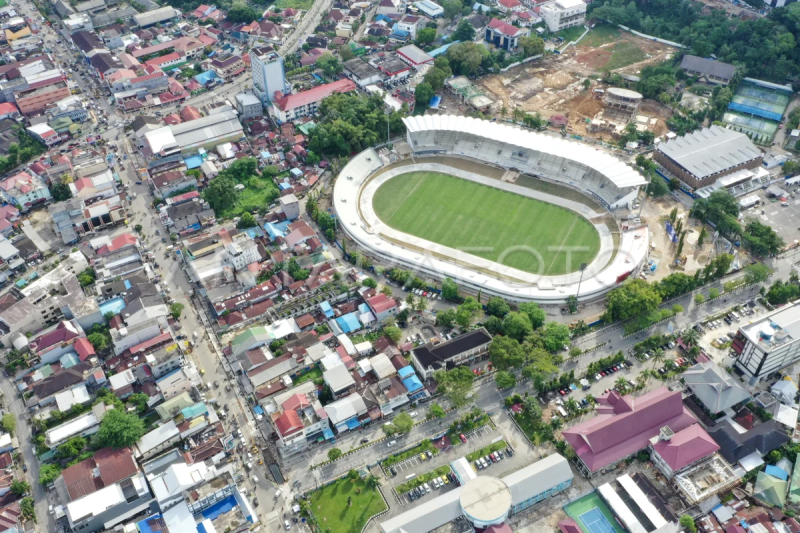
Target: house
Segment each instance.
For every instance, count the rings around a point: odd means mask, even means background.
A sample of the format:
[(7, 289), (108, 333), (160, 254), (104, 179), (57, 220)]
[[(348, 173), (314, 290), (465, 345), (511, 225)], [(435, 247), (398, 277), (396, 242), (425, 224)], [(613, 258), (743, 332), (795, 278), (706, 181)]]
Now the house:
[(720, 447), (719, 453), (732, 465), (743, 462), (746, 466), (751, 459), (759, 460), (771, 451), (780, 447), (788, 441), (789, 437), (778, 422), (774, 420), (770, 420), (757, 425), (742, 434), (726, 419), (709, 429), (709, 433)]
[(179, 170), (170, 171), (150, 174), (150, 181), (153, 187), (153, 193), (156, 198), (166, 198), (180, 191), (197, 188), (197, 178), (193, 175), (188, 175)]
[(771, 387), (770, 391), (774, 397), (784, 404), (791, 406), (795, 405), (798, 392), (798, 388), (791, 379), (788, 377), (778, 381)]
[(0, 182), (0, 197), (7, 202), (12, 204), (21, 211), (25, 212), (43, 203), (50, 201), (51, 197), (49, 189), (45, 185), (40, 178), (31, 175), (26, 172), (21, 172)]
[(367, 422), (371, 421), (367, 415), (368, 410), (363, 398), (358, 394), (351, 394), (351, 395), (326, 405), (324, 409), (328, 416), (330, 425), (334, 427), (337, 433), (342, 433), (346, 431), (353, 430), (361, 427), (362, 421)]
[(380, 0), (375, 15), (400, 16), (404, 14), (406, 10), (404, 2), (401, 0)]
[(416, 39), (418, 30), (424, 27), (425, 18), (423, 17), (412, 15), (406, 15), (398, 21), (397, 26), (399, 30), (407, 32), (412, 40)]
[(377, 65), (379, 69), (385, 76), (385, 81), (390, 82), (395, 82), (409, 77), (411, 73), (409, 65), (398, 58), (392, 58)]
[(159, 454), (181, 440), (180, 432), (177, 427), (174, 420), (170, 420), (146, 434), (138, 441), (134, 448), (134, 455), (141, 460), (146, 460)]
[(554, 2), (546, 3), (540, 7), (540, 14), (551, 32), (557, 32), (567, 28), (584, 25), (587, 5), (583, 0), (555, 0)]
[(717, 452), (721, 448), (699, 424), (694, 424), (676, 433), (664, 430), (659, 433), (658, 441), (650, 446), (651, 459), (654, 464), (668, 479), (672, 479), (674, 475), (690, 468)]
[(74, 437), (87, 437), (98, 431), (103, 417), (108, 409), (112, 409), (114, 407), (108, 407), (103, 403), (98, 403), (92, 407), (92, 410), (86, 413), (61, 424), (50, 429), (45, 432), (45, 444), (50, 448), (54, 448)]
[(211, 70), (215, 72), (218, 77), (224, 80), (227, 80), (244, 72), (246, 67), (241, 56), (233, 55), (223, 59), (213, 59), (211, 62)]
[(614, 390), (597, 398), (596, 416), (563, 431), (564, 438), (574, 449), (581, 469), (588, 477), (605, 470), (646, 448), (650, 444), (650, 440), (659, 435), (663, 428), (667, 428), (674, 434), (696, 423), (695, 419), (683, 404), (680, 391), (671, 392), (665, 386), (636, 398), (631, 395), (623, 396)]
[(424, 14), (427, 17), (432, 19), (437, 18), (443, 16), (444, 12), (443, 8), (438, 4), (430, 0), (421, 0), (414, 3), (414, 7)]
[(733, 376), (712, 361), (707, 361), (696, 364), (683, 373), (682, 377), (688, 387), (694, 395), (710, 413), (715, 414), (721, 413), (737, 404), (744, 402), (750, 398), (750, 394), (740, 386)]
[(505, 14), (510, 14), (514, 12), (522, 12), (527, 10), (519, 0), (498, 0), (497, 5), (497, 9), (501, 12)]
[(461, 365), (470, 364), (486, 356), (488, 348), (492, 338), (484, 328), (479, 328), (456, 337), (448, 341), (436, 345), (428, 343), (413, 350), (411, 355), (412, 361), (418, 372), (424, 380), (430, 379), (436, 370), (448, 370)]
[(493, 18), (485, 28), (484, 40), (489, 43), (497, 47), (509, 51), (515, 51), (519, 45), (519, 38), (530, 35), (530, 30), (525, 28), (519, 28), (495, 18)]
[(382, 322), (387, 318), (397, 313), (398, 309), (396, 300), (381, 293), (365, 300), (366, 302), (378, 322)]
[(687, 54), (683, 56), (680, 68), (685, 71), (688, 75), (697, 77), (702, 81), (713, 84), (728, 85), (734, 76), (736, 68), (734, 65), (710, 59)]
[(261, 101), (251, 92), (242, 92), (244, 93), (239, 93), (235, 96), (237, 109), (239, 112), (241, 119), (255, 118), (258, 117), (263, 116), (263, 107)]
[(341, 398), (354, 390), (356, 383), (350, 372), (344, 364), (339, 364), (323, 372), (323, 378), (325, 382), (329, 387), (335, 399), (336, 398)]
[(299, 453), (307, 449), (311, 443), (320, 438), (327, 440), (332, 439), (334, 435), (330, 427), (328, 415), (317, 398), (316, 390), (307, 393), (296, 392), (278, 404), (278, 409), (271, 414), (273, 425), (279, 438), (277, 442), (279, 452), (285, 457)]

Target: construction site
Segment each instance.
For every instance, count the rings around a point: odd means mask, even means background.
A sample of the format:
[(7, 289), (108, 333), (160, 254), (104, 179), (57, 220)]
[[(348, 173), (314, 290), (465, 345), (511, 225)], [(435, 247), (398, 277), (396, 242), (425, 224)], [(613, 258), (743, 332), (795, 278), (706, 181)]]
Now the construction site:
[[(598, 93), (595, 89), (606, 90), (607, 86), (599, 81), (607, 71), (635, 77), (645, 67), (663, 62), (675, 53), (675, 49), (663, 44), (638, 37), (607, 26), (598, 26), (590, 31), (576, 46), (571, 46), (559, 54), (548, 54), (543, 58), (479, 80), (477, 84), (484, 94), (496, 100), (498, 105), (510, 111), (518, 108), (527, 113), (539, 113), (544, 120), (559, 115), (565, 118), (566, 130), (569, 134), (601, 140), (613, 140), (615, 127), (611, 126), (602, 128), (592, 127), (592, 121), (603, 118), (601, 114), (605, 109), (602, 91)], [(638, 105), (633, 120), (658, 136), (667, 132), (666, 121), (671, 115), (671, 110), (652, 100), (642, 100)], [(588, 90), (585, 83), (587, 79), (591, 82)]]

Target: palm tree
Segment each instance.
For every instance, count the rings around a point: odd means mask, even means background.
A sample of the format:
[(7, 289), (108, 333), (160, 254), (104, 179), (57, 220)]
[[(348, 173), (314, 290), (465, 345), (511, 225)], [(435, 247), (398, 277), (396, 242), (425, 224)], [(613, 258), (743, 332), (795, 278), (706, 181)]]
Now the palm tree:
[(615, 382), (615, 384), (619, 392), (624, 394), (628, 387), (628, 383), (626, 379), (623, 377), (619, 377)]
[(653, 363), (653, 369), (655, 369), (656, 365), (661, 363), (663, 362), (665, 357), (664, 352), (664, 350), (660, 348), (656, 348), (653, 352), (653, 357), (652, 355)]
[(565, 403), (565, 408), (566, 408), (568, 412), (573, 413), (577, 412), (579, 408), (578, 405), (577, 401), (573, 398), (570, 397)]
[(524, 118), (525, 114), (520, 108), (514, 108), (513, 112), (512, 110), (512, 115), (515, 123), (520, 121)]
[(636, 378), (636, 382), (638, 387), (644, 387), (647, 381), (647, 377), (643, 374), (639, 374)]
[(690, 329), (683, 333), (681, 337), (684, 343), (688, 346), (694, 346), (698, 344), (699, 340), (699, 333), (694, 329)]
[(503, 119), (505, 119), (506, 115), (507, 115), (508, 111), (507, 107), (505, 106), (506, 105), (502, 106), (500, 110), (500, 114)]
[(596, 403), (596, 399), (593, 394), (587, 394), (585, 397), (586, 401), (592, 404)]
[(551, 419), (550, 423), (550, 427), (551, 427), (553, 431), (557, 431), (563, 427), (563, 422), (561, 418), (557, 417)]
[(378, 477), (374, 475), (370, 475), (365, 479), (365, 483), (367, 487), (371, 490), (375, 490), (380, 485), (380, 481)]
[(348, 507), (352, 505), (352, 498), (353, 497), (349, 496), (347, 498), (347, 503)]

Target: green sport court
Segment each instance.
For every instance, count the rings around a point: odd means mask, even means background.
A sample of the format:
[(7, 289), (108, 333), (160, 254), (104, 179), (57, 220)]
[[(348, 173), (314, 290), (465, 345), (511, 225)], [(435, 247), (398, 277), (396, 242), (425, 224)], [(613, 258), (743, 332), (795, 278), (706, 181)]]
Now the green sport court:
[(595, 492), (589, 494), (563, 507), (566, 514), (575, 521), (584, 533), (625, 533), (619, 525), (608, 507)]
[[(379, 187), (373, 198), (373, 208), (380, 219), (393, 229), (527, 272), (551, 276), (563, 275), (578, 270), (581, 263), (590, 263), (598, 253), (600, 246), (599, 234), (592, 224), (579, 214), (565, 208), (438, 172), (411, 172), (391, 178)], [(582, 247), (584, 251), (572, 252), (568, 271), (565, 247)], [(530, 253), (531, 249), (539, 253)]]

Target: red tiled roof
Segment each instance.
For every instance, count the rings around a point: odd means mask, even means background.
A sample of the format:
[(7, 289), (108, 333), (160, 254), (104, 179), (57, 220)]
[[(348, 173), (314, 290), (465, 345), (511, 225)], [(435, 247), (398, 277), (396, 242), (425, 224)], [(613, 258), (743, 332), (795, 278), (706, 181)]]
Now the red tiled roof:
[(597, 416), (563, 431), (563, 436), (590, 470), (594, 472), (646, 447), (652, 437), (658, 436), (660, 428), (668, 426), (676, 433), (695, 423), (695, 419), (683, 405), (680, 391), (671, 392), (665, 386), (637, 398), (630, 396), (621, 397), (615, 390), (598, 398)]
[(168, 331), (153, 338), (138, 344), (130, 348), (129, 351), (132, 354), (143, 352), (152, 347), (167, 341), (167, 340), (171, 339), (171, 335)]
[(498, 31), (502, 34), (507, 36), (512, 37), (516, 36), (521, 29), (495, 18), (493, 18), (488, 25), (491, 28)]
[(315, 322), (314, 317), (309, 313), (305, 314), (295, 318), (295, 322), (300, 329), (313, 325)]
[(129, 448), (116, 449), (104, 448), (97, 451), (93, 456), (62, 471), (65, 486), (72, 501), (92, 493), (132, 476), (138, 469), (137, 465)]
[(356, 84), (351, 80), (347, 79), (343, 79), (332, 83), (324, 84), (302, 92), (285, 96), (279, 99), (274, 102), (280, 109), (284, 111), (296, 108), (310, 103), (317, 102), (335, 93), (349, 92), (356, 90)]
[(582, 531), (576, 522), (571, 518), (567, 518), (567, 519), (560, 521), (558, 525), (559, 530), (563, 533), (582, 533)]
[(285, 411), (295, 411), (307, 407), (311, 405), (306, 396), (302, 394), (298, 393), (292, 396), (284, 402), (281, 406)]
[(669, 441), (658, 441), (652, 448), (660, 455), (673, 471), (677, 471), (691, 464), (716, 452), (720, 447), (699, 424), (695, 424), (674, 434)]
[(280, 434), (285, 437), (302, 430), (304, 427), (299, 415), (294, 410), (287, 410), (275, 420), (275, 425)]
[(95, 350), (87, 338), (79, 338), (73, 343), (73, 347), (79, 357), (79, 361), (84, 361), (91, 356), (96, 354)]
[(396, 307), (396, 301), (382, 293), (370, 298), (366, 301), (370, 308), (377, 314), (384, 312)]

